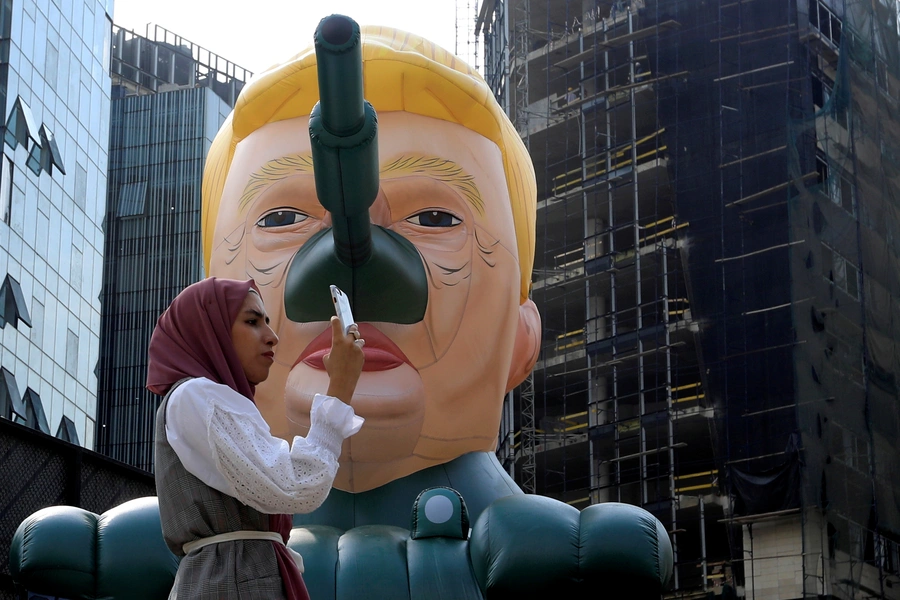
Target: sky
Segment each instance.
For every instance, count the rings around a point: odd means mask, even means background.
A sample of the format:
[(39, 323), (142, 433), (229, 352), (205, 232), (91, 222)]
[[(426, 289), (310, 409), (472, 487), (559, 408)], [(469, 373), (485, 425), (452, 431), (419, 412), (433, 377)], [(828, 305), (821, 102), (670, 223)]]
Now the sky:
[[(293, 55), (311, 43), (314, 30), (320, 19), (334, 13), (350, 16), (362, 25), (387, 25), (418, 34), (451, 51), (455, 51), (457, 3), (461, 14), (472, 13), (467, 22), (474, 22), (475, 0), (255, 0), (239, 2), (235, 0), (115, 0), (113, 23), (144, 35), (147, 22), (159, 25), (204, 48), (244, 68), (256, 73)], [(461, 48), (465, 47), (464, 29), (460, 36)]]

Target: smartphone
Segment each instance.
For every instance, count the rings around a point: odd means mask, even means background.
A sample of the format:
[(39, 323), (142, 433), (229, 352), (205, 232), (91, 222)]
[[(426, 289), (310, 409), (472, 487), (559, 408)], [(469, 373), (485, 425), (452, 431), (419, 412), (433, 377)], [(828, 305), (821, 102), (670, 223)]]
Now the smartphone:
[(330, 285), (331, 296), (334, 304), (335, 312), (341, 323), (344, 335), (347, 335), (351, 325), (355, 324), (350, 305), (347, 295), (335, 285)]

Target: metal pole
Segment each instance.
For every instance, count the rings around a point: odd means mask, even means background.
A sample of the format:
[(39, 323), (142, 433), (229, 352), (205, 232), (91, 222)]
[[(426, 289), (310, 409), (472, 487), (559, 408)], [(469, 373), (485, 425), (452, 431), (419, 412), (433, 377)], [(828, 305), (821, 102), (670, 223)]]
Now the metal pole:
[[(614, 221), (614, 197), (611, 182), (607, 178), (607, 196), (608, 218), (607, 224), (609, 252), (612, 256), (615, 251), (615, 239), (612, 233)], [(611, 326), (610, 336), (617, 336), (618, 324), (616, 289), (617, 274), (613, 270), (610, 274), (610, 303)], [(606, 174), (611, 173), (612, 165), (611, 149), (612, 145), (612, 126), (608, 100), (608, 95), (605, 100), (606, 148)], [(618, 422), (619, 418), (618, 401), (618, 366), (613, 366), (612, 374), (613, 422)], [(615, 485), (615, 498), (611, 498), (607, 495), (609, 500), (621, 500), (621, 493), (619, 486), (621, 479), (621, 462), (617, 460), (614, 464), (615, 471), (610, 476), (610, 486)], [(609, 68), (610, 63), (608, 46), (604, 43), (604, 90), (610, 89)], [(620, 454), (619, 445), (619, 432), (617, 426), (614, 431), (614, 458), (619, 458)], [(604, 19), (603, 26), (604, 41), (608, 41), (608, 22)], [(612, 347), (613, 361), (617, 354), (615, 343)]]
[(706, 541), (705, 514), (705, 504), (702, 496), (697, 498), (699, 502), (700, 522), (701, 552), (702, 570), (702, 580), (703, 590), (707, 592), (708, 586), (708, 567)]
[[(676, 565), (678, 556), (677, 547), (677, 508), (679, 503), (675, 491), (675, 470), (674, 411), (672, 391), (673, 384), (672, 377), (672, 362), (669, 323), (668, 257), (668, 249), (663, 245), (662, 250), (663, 284), (663, 318), (665, 330), (666, 390), (666, 401), (668, 417), (667, 429), (668, 439), (669, 484), (671, 501), (670, 510), (673, 552)], [(674, 568), (674, 579), (675, 589), (678, 589), (678, 569)]]
[[(641, 259), (640, 246), (640, 216), (637, 153), (636, 96), (636, 87), (631, 87), (629, 92), (631, 119), (631, 164), (633, 187), (633, 230), (635, 265), (636, 329), (638, 353), (638, 385), (639, 417), (646, 413), (645, 400), (644, 367), (644, 347), (640, 332), (643, 326)], [(647, 448), (646, 431), (641, 423), (639, 430), (640, 434), (640, 447), (641, 455), (640, 460), (641, 503), (645, 505), (648, 501), (647, 470)], [(635, 64), (634, 41), (629, 43), (629, 63), (630, 83), (635, 83)], [(634, 20), (635, 14), (629, 5), (628, 12), (628, 34), (634, 34)]]

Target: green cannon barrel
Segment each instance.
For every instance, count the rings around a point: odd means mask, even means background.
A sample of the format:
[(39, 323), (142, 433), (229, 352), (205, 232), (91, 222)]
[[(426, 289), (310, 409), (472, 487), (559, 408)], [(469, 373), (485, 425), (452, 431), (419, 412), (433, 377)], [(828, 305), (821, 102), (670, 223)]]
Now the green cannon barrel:
[(357, 267), (370, 259), (372, 248), (369, 208), (377, 197), (379, 187), (377, 129), (377, 116), (372, 106), (364, 100), (360, 30), (356, 22), (345, 16), (333, 15), (322, 19), (315, 32), (314, 41), (317, 59), (320, 100), (311, 113), (309, 125), (315, 171), (316, 190), (321, 203), (332, 215), (335, 250), (340, 261), (346, 266)]
[(356, 320), (408, 324), (423, 320), (428, 300), (427, 279), (421, 255), (411, 242), (388, 228), (371, 224), (369, 210), (379, 193), (379, 167), (376, 111), (363, 97), (363, 68), (360, 29), (356, 22), (346, 16), (332, 15), (322, 20), (314, 33), (320, 100), (311, 112), (309, 124), (316, 190), (320, 203), (331, 214), (333, 226), (311, 237), (297, 252), (288, 270), (285, 286), (285, 308), (287, 317), (296, 322), (327, 321), (334, 311), (328, 289), (331, 284), (337, 285), (349, 295)]

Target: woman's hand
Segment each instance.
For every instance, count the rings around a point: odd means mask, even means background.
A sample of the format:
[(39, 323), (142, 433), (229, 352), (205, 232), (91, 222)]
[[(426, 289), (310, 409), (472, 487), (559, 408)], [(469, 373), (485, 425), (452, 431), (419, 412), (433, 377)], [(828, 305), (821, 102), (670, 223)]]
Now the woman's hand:
[(365, 340), (360, 339), (358, 329), (355, 324), (350, 326), (348, 335), (343, 334), (340, 320), (334, 315), (331, 319), (332, 337), (332, 345), (330, 353), (324, 356), (323, 361), (330, 380), (327, 395), (336, 397), (345, 403), (349, 404), (354, 392), (365, 360), (362, 348)]

